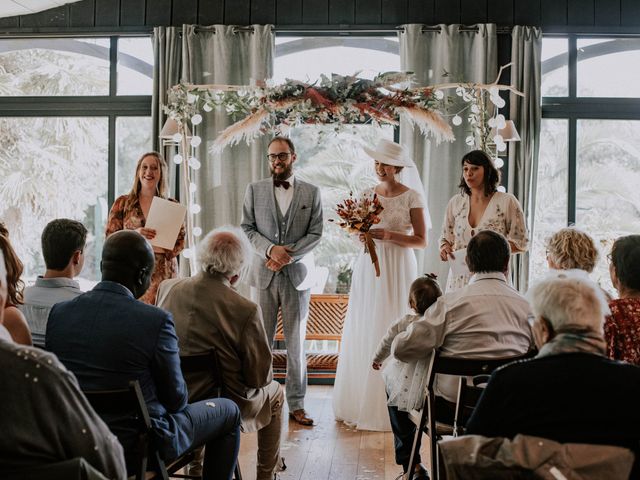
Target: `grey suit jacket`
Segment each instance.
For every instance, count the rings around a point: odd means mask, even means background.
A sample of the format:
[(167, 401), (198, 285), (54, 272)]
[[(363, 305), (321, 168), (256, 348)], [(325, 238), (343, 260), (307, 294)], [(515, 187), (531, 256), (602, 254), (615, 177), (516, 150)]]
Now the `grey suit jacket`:
[(321, 239), (323, 223), (321, 200), (319, 187), (295, 178), (293, 199), (289, 208), (289, 219), (284, 231), (280, 230), (277, 217), (277, 207), (272, 179), (268, 178), (248, 185), (245, 195), (242, 223), (242, 228), (249, 238), (256, 252), (248, 280), (251, 286), (263, 289), (268, 287), (275, 273), (265, 266), (267, 251), (271, 245), (281, 244), (279, 240), (283, 240), (283, 244), (291, 249), (292, 263), (283, 267), (283, 272), (287, 274), (294, 286), (298, 287), (304, 280), (307, 274), (306, 268), (300, 261), (306, 254), (312, 251)]
[[(220, 275), (201, 272), (194, 277), (166, 280), (159, 286), (157, 305), (173, 314), (181, 355), (202, 353), (214, 347), (217, 351), (225, 385), (224, 396), (234, 401), (241, 410), (243, 431), (254, 431), (268, 424), (271, 418), (270, 398), (266, 387), (272, 382), (272, 354), (263, 325), (261, 311), (258, 306), (232, 289), (227, 279)], [(186, 377), (191, 402), (208, 398), (214, 389), (210, 378), (202, 374), (191, 374)]]

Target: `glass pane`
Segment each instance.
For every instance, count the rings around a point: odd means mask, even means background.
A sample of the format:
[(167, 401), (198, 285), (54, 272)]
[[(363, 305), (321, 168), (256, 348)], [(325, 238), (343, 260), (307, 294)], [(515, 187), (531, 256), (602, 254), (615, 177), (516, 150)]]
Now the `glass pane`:
[(329, 76), (333, 73), (344, 75), (352, 75), (360, 71), (359, 77), (372, 78), (380, 72), (400, 70), (399, 43), (397, 37), (353, 37), (349, 38), (329, 37), (276, 37), (276, 57), (274, 65), (274, 82), (278, 84), (283, 83), (287, 78), (303, 81), (316, 81), (323, 74)]
[(116, 154), (116, 197), (129, 192), (132, 187), (136, 164), (142, 154), (151, 150), (152, 146), (151, 132), (152, 132), (151, 117), (118, 117), (116, 120), (116, 143), (117, 147)]
[(0, 217), (7, 222), (13, 244), (25, 265), (24, 279), (29, 283), (38, 275), (44, 273), (44, 264), (41, 254), (40, 238), (42, 230), (49, 221), (56, 218), (71, 218), (82, 222), (89, 231), (85, 253), (85, 265), (80, 277), (82, 289), (89, 289), (100, 277), (99, 267), (107, 215), (108, 139), (108, 119), (104, 117), (79, 117), (15, 118), (5, 117), (0, 119), (0, 139), (5, 148), (0, 149), (0, 177), (4, 180), (0, 189)]
[(640, 233), (640, 188), (640, 121), (614, 120), (579, 120), (577, 126), (577, 202), (576, 224), (595, 238), (601, 248), (601, 257), (593, 278), (599, 281), (603, 287), (612, 292), (606, 257), (613, 242), (618, 236)]
[[(332, 126), (310, 125), (296, 128), (291, 131), (291, 138), (296, 146), (297, 157), (295, 173), (300, 178), (320, 187), (325, 219), (338, 218), (334, 210), (337, 204), (349, 196), (350, 191), (355, 194), (377, 183), (373, 168), (373, 161), (362, 150), (363, 146), (375, 145), (381, 137), (393, 140), (393, 127), (385, 126), (380, 128), (369, 125), (355, 125), (340, 133), (336, 133)], [(328, 275), (324, 293), (348, 293), (353, 263), (362, 246), (353, 242), (344, 231), (334, 224), (329, 223), (323, 231), (322, 240), (314, 250), (315, 262)]]
[(29, 38), (27, 39), (0, 39), (0, 96), (64, 96), (109, 95), (109, 38)]
[(568, 40), (565, 38), (553, 38), (543, 37), (541, 58), (542, 62), (542, 66), (541, 93), (543, 97), (557, 97), (568, 96), (569, 91), (568, 84)]
[(545, 245), (546, 239), (559, 229), (567, 226), (568, 192), (568, 120), (562, 119), (542, 119), (541, 127), (540, 148), (537, 183), (534, 231), (530, 252), (530, 279), (534, 280), (542, 277), (548, 269), (545, 252)]
[(640, 38), (602, 38), (598, 39), (577, 39), (577, 95), (588, 97), (640, 97)]
[(118, 39), (117, 90), (117, 95), (152, 95), (153, 57), (152, 43), (150, 37), (140, 37), (132, 38), (122, 37)]

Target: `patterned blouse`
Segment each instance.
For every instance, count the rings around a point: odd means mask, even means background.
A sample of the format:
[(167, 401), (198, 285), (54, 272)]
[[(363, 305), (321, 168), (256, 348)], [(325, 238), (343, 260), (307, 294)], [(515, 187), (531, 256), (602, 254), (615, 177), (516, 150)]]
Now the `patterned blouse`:
[[(175, 244), (173, 250), (167, 251), (163, 253), (155, 253), (155, 268), (152, 277), (150, 286), (146, 293), (139, 299), (145, 303), (154, 305), (156, 301), (156, 295), (159, 284), (166, 279), (175, 278), (178, 276), (178, 265), (176, 257), (183, 250), (185, 241), (185, 229), (183, 224), (180, 230)], [(146, 219), (138, 201), (128, 210), (125, 209), (127, 195), (122, 195), (116, 199), (110, 211), (105, 232), (106, 237), (117, 231), (125, 229), (134, 230), (140, 227), (144, 227)], [(177, 201), (173, 199), (167, 199), (176, 203)]]
[(640, 299), (636, 298), (614, 299), (609, 304), (611, 315), (606, 318), (604, 328), (605, 338), (607, 345), (607, 354), (610, 358), (623, 361), (640, 366)]
[[(510, 243), (514, 245), (519, 252), (525, 252), (528, 248), (529, 240), (523, 211), (517, 199), (509, 193), (495, 192), (490, 200), (482, 217), (475, 228), (470, 226), (468, 218), (470, 212), (469, 203), (469, 196), (465, 194), (456, 194), (448, 203), (439, 244), (440, 249), (446, 241), (450, 244), (455, 251), (466, 248), (469, 242), (476, 232), (483, 230), (492, 230), (505, 236)], [(457, 290), (467, 285), (471, 275), (461, 275), (455, 276), (451, 274), (448, 277), (446, 292)]]

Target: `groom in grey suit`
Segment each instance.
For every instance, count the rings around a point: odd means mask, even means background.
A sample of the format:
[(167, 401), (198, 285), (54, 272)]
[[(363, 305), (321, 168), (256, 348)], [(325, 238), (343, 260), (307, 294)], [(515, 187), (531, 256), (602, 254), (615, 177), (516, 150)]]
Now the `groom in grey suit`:
[(289, 138), (275, 137), (269, 144), (268, 157), (272, 177), (250, 184), (246, 190), (243, 211), (242, 228), (249, 238), (255, 250), (255, 254), (248, 282), (258, 290), (258, 302), (262, 310), (266, 333), (273, 346), (279, 306), (282, 311), (283, 327), (287, 352), (286, 395), (291, 417), (302, 425), (313, 425), (313, 421), (304, 410), (304, 400), (307, 382), (306, 361), (304, 343), (310, 296), (310, 290), (302, 285), (307, 273), (307, 268), (300, 260), (314, 249), (320, 240), (323, 226), (320, 192), (318, 188), (293, 176), (293, 165), (296, 160), (295, 147)]

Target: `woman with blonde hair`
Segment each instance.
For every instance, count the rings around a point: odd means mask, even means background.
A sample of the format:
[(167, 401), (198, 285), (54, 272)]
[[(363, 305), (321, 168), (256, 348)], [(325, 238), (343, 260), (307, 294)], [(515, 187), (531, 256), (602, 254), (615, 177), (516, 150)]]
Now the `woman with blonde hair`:
[(561, 228), (546, 241), (546, 255), (549, 268), (556, 270), (569, 270), (576, 269), (591, 273), (594, 269), (597, 263), (599, 255), (595, 242), (591, 236), (584, 232), (574, 227)]
[[(142, 155), (137, 163), (132, 189), (128, 194), (118, 197), (111, 208), (106, 227), (106, 237), (119, 230), (128, 229), (135, 230), (150, 241), (156, 234), (154, 229), (146, 228), (145, 224), (153, 198), (158, 197), (176, 202), (176, 200), (167, 197), (168, 190), (167, 175), (167, 165), (161, 154), (157, 152), (149, 152)], [(160, 283), (164, 280), (177, 277), (178, 273), (177, 257), (184, 247), (185, 230), (183, 225), (181, 229), (173, 249), (169, 250), (159, 247), (154, 247), (155, 259), (155, 266), (150, 287), (140, 300), (149, 304), (155, 304), (157, 289)]]
[(4, 326), (9, 332), (14, 342), (25, 345), (32, 345), (32, 340), (30, 331), (25, 318), (17, 306), (23, 303), (23, 293), (24, 283), (20, 278), (23, 272), (23, 265), (12, 246), (9, 240), (9, 233), (4, 223), (0, 222), (0, 251), (3, 253), (6, 270), (7, 294), (6, 302), (4, 306)]

